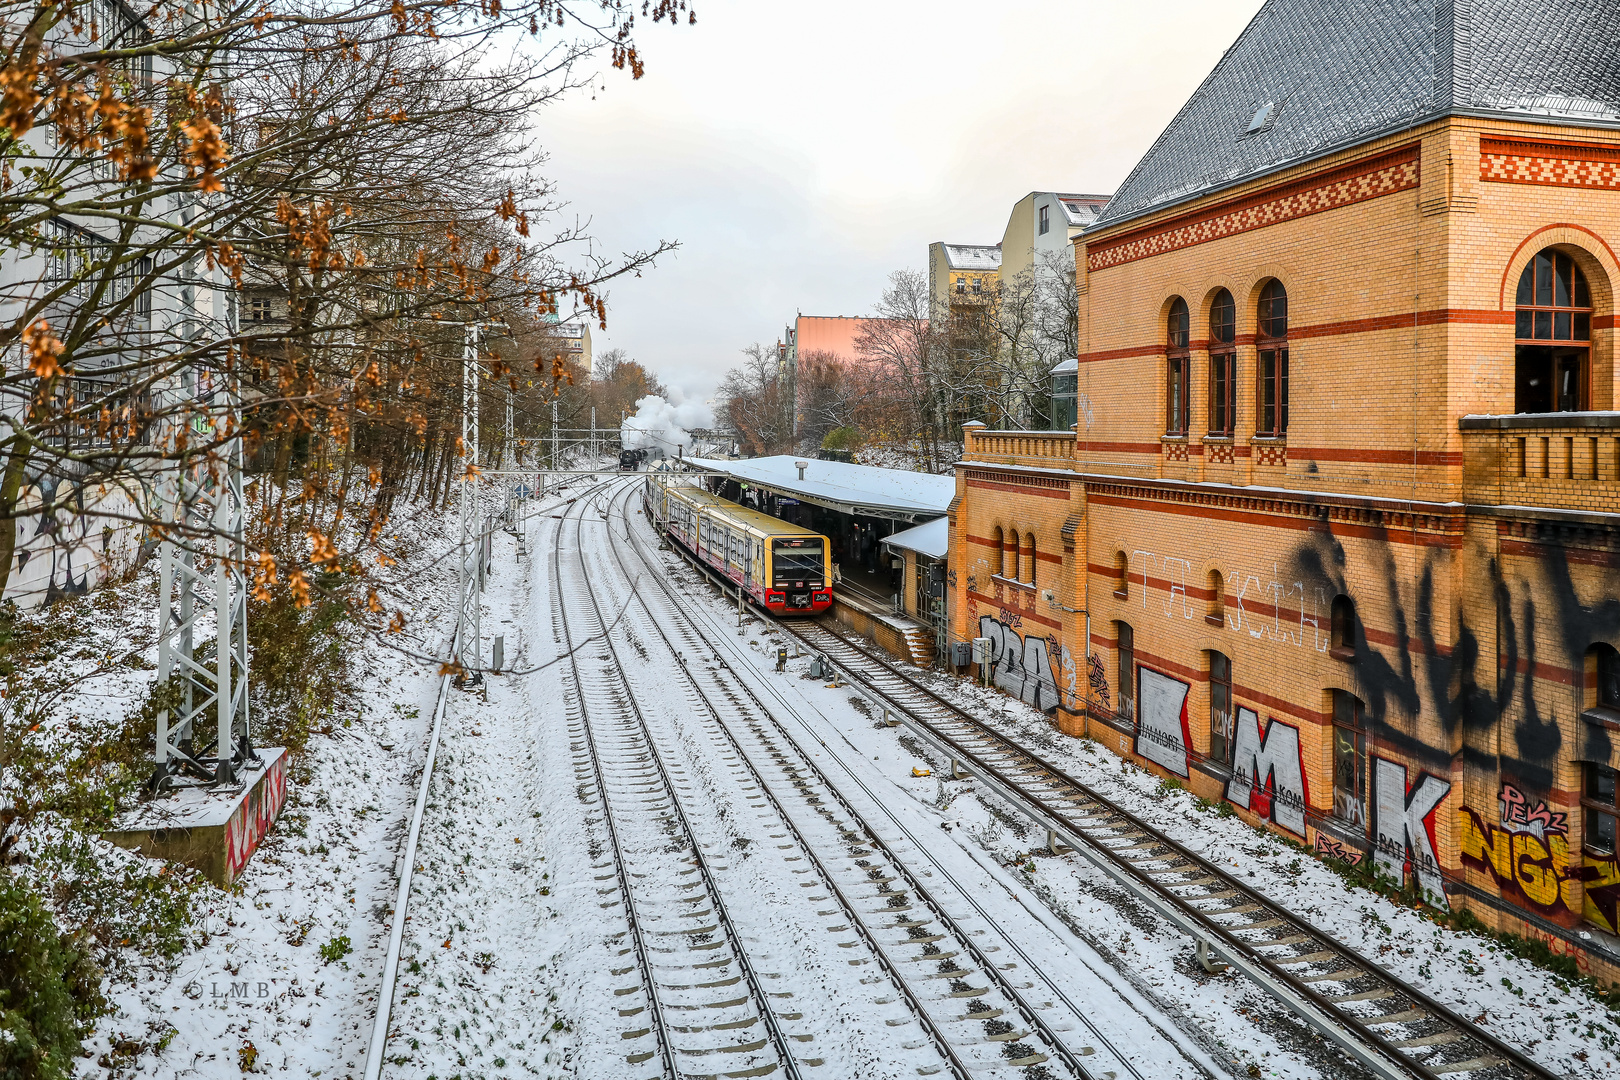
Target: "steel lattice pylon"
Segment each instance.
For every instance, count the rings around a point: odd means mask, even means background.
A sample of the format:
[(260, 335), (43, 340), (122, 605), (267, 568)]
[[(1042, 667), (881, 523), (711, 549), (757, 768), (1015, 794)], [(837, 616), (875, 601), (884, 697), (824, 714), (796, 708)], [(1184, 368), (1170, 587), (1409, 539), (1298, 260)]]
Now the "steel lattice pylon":
[(461, 677), (462, 685), (476, 685), (482, 682), (481, 635), (481, 597), (487, 532), (477, 508), (474, 487), (478, 482), (479, 436), (479, 397), (477, 381), (477, 359), (480, 324), (468, 323), (465, 327), (462, 388), (463, 392), (462, 428), (463, 471), (459, 495), (460, 537), (457, 560), (459, 605), (457, 631), (462, 650), (457, 658), (463, 671)]
[[(241, 439), (234, 439), (222, 460), (179, 468), (169, 479), (166, 517), (171, 525), (160, 545), (159, 620), (159, 685), (178, 675), (180, 699), (174, 711), (161, 710), (157, 722), (155, 789), (171, 786), (182, 769), (209, 783), (232, 783), (242, 765), (259, 763), (252, 747), (249, 722), (245, 516)], [(197, 658), (205, 644), (197, 640), (199, 627), (211, 620), (217, 629), (212, 665)], [(198, 746), (199, 739), (211, 730), (215, 741)], [(231, 400), (225, 414), (235, 415), (235, 400)]]

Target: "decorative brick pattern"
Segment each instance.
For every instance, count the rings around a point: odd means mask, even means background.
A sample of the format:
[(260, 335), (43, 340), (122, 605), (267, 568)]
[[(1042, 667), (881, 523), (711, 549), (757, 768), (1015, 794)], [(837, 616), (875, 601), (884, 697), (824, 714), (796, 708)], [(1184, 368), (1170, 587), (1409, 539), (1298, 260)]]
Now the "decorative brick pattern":
[(1351, 169), (1337, 171), (1281, 187), (1204, 212), (1183, 217), (1154, 232), (1127, 236), (1087, 252), (1087, 267), (1093, 272), (1122, 264), (1338, 208), (1418, 187), (1419, 169), (1416, 149), (1405, 149)]
[(1189, 459), (1188, 444), (1184, 441), (1166, 441), (1161, 444), (1164, 459), (1171, 462), (1185, 462)]
[(1229, 465), (1234, 463), (1234, 449), (1232, 443), (1228, 441), (1221, 442), (1207, 442), (1203, 444), (1207, 460), (1211, 464)]
[(1287, 466), (1287, 449), (1286, 444), (1258, 443), (1252, 445), (1256, 465), (1280, 467)]
[(1620, 151), (1612, 146), (1481, 138), (1480, 174), (1482, 181), (1620, 190)]

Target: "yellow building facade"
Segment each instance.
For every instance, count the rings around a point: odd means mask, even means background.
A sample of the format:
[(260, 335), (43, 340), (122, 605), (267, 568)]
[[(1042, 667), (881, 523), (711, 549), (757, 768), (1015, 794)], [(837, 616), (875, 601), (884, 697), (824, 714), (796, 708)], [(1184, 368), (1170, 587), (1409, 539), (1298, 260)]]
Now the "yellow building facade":
[(1072, 432), (996, 432), (969, 425), (951, 521), (952, 636), (989, 638), (996, 683), (1049, 713), (1064, 732), (1087, 736), (1329, 857), (1372, 866), (1436, 906), (1468, 909), (1491, 926), (1539, 939), (1600, 977), (1620, 980), (1615, 774), (1620, 762), (1620, 438), (1614, 348), (1615, 285), (1620, 284), (1620, 125), (1564, 116), (1525, 117), (1442, 101), (1423, 122), (1344, 139), (1338, 147), (1185, 196), (1163, 155), (1208, 142), (1198, 117), (1235, 118), (1235, 170), (1255, 138), (1311, 119), (1312, 102), (1230, 104), (1262, 36), (1328, 17), (1302, 0), (1268, 6), (1186, 109), (1075, 248), (1081, 306), (1078, 422)]

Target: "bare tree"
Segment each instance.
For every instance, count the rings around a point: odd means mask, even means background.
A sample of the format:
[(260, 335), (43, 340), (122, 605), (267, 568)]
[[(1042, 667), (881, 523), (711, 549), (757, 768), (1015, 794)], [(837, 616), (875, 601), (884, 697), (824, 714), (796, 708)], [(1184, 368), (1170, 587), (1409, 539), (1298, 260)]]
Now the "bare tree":
[(718, 387), (719, 419), (736, 437), (745, 455), (754, 456), (786, 452), (792, 448), (795, 425), (794, 389), (773, 347), (754, 343), (743, 350), (744, 362), (727, 372)]
[(948, 351), (938, 331), (929, 324), (930, 296), (926, 274), (913, 270), (893, 271), (871, 318), (865, 321), (854, 343), (858, 355), (881, 374), (892, 395), (897, 434), (918, 441), (928, 471), (937, 471), (944, 463), (942, 449), (952, 438), (945, 430), (952, 420), (954, 395), (950, 381), (943, 377)]

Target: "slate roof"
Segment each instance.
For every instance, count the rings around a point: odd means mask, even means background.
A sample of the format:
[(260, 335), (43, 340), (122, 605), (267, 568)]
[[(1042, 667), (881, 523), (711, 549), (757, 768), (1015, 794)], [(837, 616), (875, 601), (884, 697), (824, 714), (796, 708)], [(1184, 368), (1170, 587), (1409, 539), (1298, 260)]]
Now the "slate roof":
[(1061, 202), (1070, 225), (1082, 227), (1092, 224), (1108, 200), (1108, 196), (1054, 193)]
[(944, 243), (943, 247), (948, 265), (952, 269), (992, 271), (1000, 267), (1002, 255), (999, 245), (971, 245)]
[(1268, 0), (1109, 201), (1092, 229), (1101, 228), (1298, 163), (1422, 124), (1446, 114), (1570, 120), (1605, 126), (1620, 126), (1620, 4), (1612, 0)]

